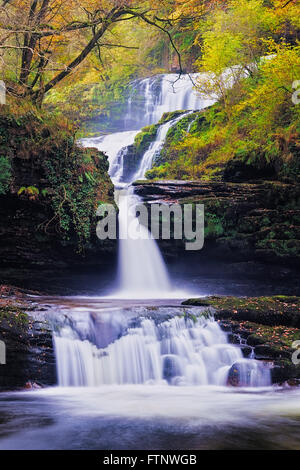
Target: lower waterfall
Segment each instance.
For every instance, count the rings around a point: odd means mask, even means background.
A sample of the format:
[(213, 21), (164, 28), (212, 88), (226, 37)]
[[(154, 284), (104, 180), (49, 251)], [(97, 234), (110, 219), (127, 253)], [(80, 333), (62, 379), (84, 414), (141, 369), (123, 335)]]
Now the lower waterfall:
[(243, 358), (240, 347), (228, 343), (227, 335), (213, 318), (201, 316), (183, 314), (158, 323), (152, 318), (140, 317), (133, 325), (129, 325), (120, 337), (101, 349), (89, 340), (81, 338), (77, 331), (68, 326), (61, 329), (55, 336), (55, 345), (59, 386), (87, 386), (91, 387), (105, 385), (142, 384), (163, 384), (187, 386), (213, 385), (226, 386), (230, 380), (234, 379), (235, 385), (252, 387), (270, 385), (270, 370), (262, 362), (252, 359)]
[[(162, 298), (170, 295), (171, 287), (168, 276), (167, 269), (157, 244), (151, 237), (150, 232), (141, 224), (136, 216), (135, 208), (140, 202), (140, 198), (134, 194), (133, 186), (119, 191), (118, 195), (119, 217), (119, 246), (118, 281), (118, 296), (124, 298)], [(128, 227), (131, 233), (127, 236)]]

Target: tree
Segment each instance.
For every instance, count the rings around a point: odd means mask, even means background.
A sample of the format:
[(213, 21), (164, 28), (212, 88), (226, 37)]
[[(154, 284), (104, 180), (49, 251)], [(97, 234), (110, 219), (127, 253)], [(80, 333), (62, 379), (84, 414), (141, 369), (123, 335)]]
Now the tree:
[(273, 37), (280, 43), (285, 32), (287, 24), (297, 26), (295, 10), (296, 6), (294, 0), (288, 3), (281, 0), (276, 0), (267, 4), (262, 0), (230, 0), (226, 9), (219, 7), (213, 10), (206, 23), (206, 30), (203, 34), (202, 41), (202, 55), (198, 62), (199, 69), (208, 73), (206, 81), (202, 76), (198, 83), (199, 90), (222, 100), (229, 113), (229, 106), (228, 99), (234, 97), (230, 89), (234, 83), (237, 91), (239, 82), (249, 75), (256, 74), (259, 68), (262, 56), (270, 54), (268, 40)]
[[(101, 61), (101, 50), (105, 47), (123, 48), (132, 47), (122, 43), (114, 43), (113, 29), (121, 22), (136, 20), (142, 21), (160, 30), (166, 35), (178, 58), (179, 65), (181, 70), (181, 57), (169, 31), (172, 25), (172, 1), (158, 2), (154, 1), (118, 0), (4, 0), (0, 10), (0, 58), (5, 75), (10, 80), (8, 84), (8, 92), (20, 97), (30, 97), (34, 102), (41, 103), (45, 94), (67, 77), (74, 73), (86, 59), (92, 51), (97, 50)], [(159, 11), (162, 16), (157, 16)]]

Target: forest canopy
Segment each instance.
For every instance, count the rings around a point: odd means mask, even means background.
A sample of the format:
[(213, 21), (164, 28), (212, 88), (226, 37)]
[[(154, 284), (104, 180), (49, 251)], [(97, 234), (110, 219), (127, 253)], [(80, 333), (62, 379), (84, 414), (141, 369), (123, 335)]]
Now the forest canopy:
[(9, 82), (9, 91), (18, 96), (29, 96), (36, 101), (41, 101), (45, 94), (66, 78), (74, 80), (74, 73), (78, 74), (77, 80), (82, 79), (86, 70), (88, 75), (96, 73), (99, 79), (106, 80), (109, 74), (110, 54), (115, 55), (115, 59), (121, 59), (120, 50), (133, 51), (139, 50), (138, 43), (145, 47), (147, 33), (154, 40), (153, 33), (155, 28), (156, 39), (168, 42), (176, 55), (179, 68), (182, 67), (180, 54), (173, 38), (173, 29), (176, 24), (193, 20), (204, 13), (211, 5), (208, 1), (196, 2), (169, 1), (101, 0), (3, 0), (0, 10), (0, 61), (4, 76)]

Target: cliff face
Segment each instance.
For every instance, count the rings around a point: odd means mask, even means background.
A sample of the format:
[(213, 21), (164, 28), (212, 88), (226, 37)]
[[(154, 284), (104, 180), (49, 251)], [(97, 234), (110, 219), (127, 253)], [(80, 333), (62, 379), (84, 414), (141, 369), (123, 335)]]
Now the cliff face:
[[(83, 149), (76, 144), (75, 131), (68, 122), (43, 115), (39, 115), (37, 111), (24, 112), (19, 115), (11, 114), (7, 109), (0, 112), (0, 149), (2, 176), (0, 180), (0, 251), (1, 267), (10, 270), (49, 268), (60, 269), (84, 264), (101, 265), (115, 254), (115, 246), (114, 242), (102, 243), (96, 238), (96, 207), (103, 202), (113, 202), (113, 186), (109, 177), (107, 156), (93, 149)], [(12, 273), (10, 281), (15, 279)]]
[[(223, 261), (231, 264), (234, 272), (234, 262), (237, 269), (241, 269), (240, 275), (251, 275), (251, 266), (254, 266), (253, 276), (260, 272), (254, 267), (265, 266), (261, 273), (264, 277), (267, 268), (268, 275), (272, 277), (272, 266), (278, 266), (274, 273), (275, 277), (289, 276), (294, 268), (299, 267), (300, 258), (299, 229), (300, 212), (299, 207), (300, 187), (296, 184), (286, 184), (278, 182), (236, 183), (211, 183), (192, 181), (137, 181), (135, 185), (135, 191), (147, 203), (159, 202), (169, 204), (178, 203), (182, 206), (186, 204), (204, 204), (205, 212), (205, 242), (202, 250), (189, 253), (184, 250), (184, 241), (178, 240), (164, 240), (160, 242), (161, 247), (165, 256), (174, 258), (191, 259), (190, 269), (193, 270), (193, 266), (200, 270), (202, 261)], [(246, 263), (243, 269), (241, 262)]]
[(30, 301), (26, 300), (26, 296), (17, 289), (7, 286), (0, 286), (0, 292), (1, 296), (0, 301), (0, 340), (5, 346), (5, 359), (3, 364), (3, 355), (1, 356), (0, 369), (0, 391), (21, 388), (28, 388), (49, 385), (53, 385), (57, 382), (56, 375), (56, 370), (55, 357), (52, 340), (52, 331), (50, 325), (42, 318), (42, 312), (37, 312), (37, 310), (46, 310)]

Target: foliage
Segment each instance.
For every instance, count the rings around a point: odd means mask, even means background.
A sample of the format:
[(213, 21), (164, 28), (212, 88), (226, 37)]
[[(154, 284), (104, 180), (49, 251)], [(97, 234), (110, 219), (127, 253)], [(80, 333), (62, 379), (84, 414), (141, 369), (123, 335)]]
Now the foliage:
[(227, 8), (218, 7), (212, 10), (200, 32), (197, 40), (202, 44), (202, 54), (197, 63), (200, 71), (207, 72), (199, 75), (197, 86), (198, 92), (212, 95), (218, 99), (218, 103), (199, 115), (187, 132), (179, 134), (178, 126), (174, 128), (172, 138), (167, 139), (161, 158), (147, 175), (151, 178), (161, 177), (179, 179), (225, 179), (234, 181), (267, 178), (295, 181), (299, 174), (299, 138), (300, 106), (292, 102), (293, 82), (300, 78), (300, 47), (298, 42), (299, 24), (295, 14), (295, 3), (291, 2), (284, 6), (279, 2), (264, 2), (260, 0), (231, 0)]
[[(81, 252), (90, 240), (95, 219), (98, 201), (111, 201), (112, 191), (112, 185), (107, 173), (108, 167), (107, 157), (94, 149), (83, 149), (76, 144), (75, 130), (67, 120), (51, 116), (41, 112), (35, 113), (23, 107), (16, 112), (16, 104), (12, 114), (8, 109), (0, 114), (0, 152), (7, 154), (11, 167), (11, 192), (16, 194), (20, 198), (27, 199), (44, 207), (45, 214), (50, 214), (39, 228), (40, 231), (48, 233), (60, 233), (62, 238), (78, 245)], [(30, 162), (30, 172), (26, 170), (28, 163), (25, 162)], [(19, 165), (23, 166), (23, 172), (19, 173)]]
[(149, 125), (151, 126), (144, 127), (141, 131), (135, 138), (134, 145), (137, 153), (142, 155), (146, 150), (149, 146), (149, 145), (155, 138), (157, 134), (158, 129), (158, 125)]
[[(184, 11), (174, 14), (174, 1), (167, 1), (162, 4), (154, 0), (137, 1), (133, 0), (94, 0), (79, 0), (16, 0), (12, 2), (6, 0), (0, 8), (0, 57), (4, 68), (5, 78), (9, 83), (8, 90), (16, 96), (22, 97), (28, 96), (37, 103), (41, 103), (45, 95), (63, 81), (68, 86), (76, 79), (96, 83), (100, 80), (107, 81), (112, 62), (123, 63), (123, 73), (132, 76), (135, 71), (130, 69), (136, 60), (133, 70), (142, 65), (142, 59), (146, 57), (149, 65), (157, 66), (157, 50), (161, 49), (163, 55), (164, 45), (162, 38), (166, 39), (177, 58), (178, 64), (181, 68), (181, 58), (172, 36), (172, 29), (175, 23), (184, 18)], [(175, 7), (182, 3), (176, 0)], [(145, 46), (139, 50), (138, 44)], [(133, 29), (136, 33), (131, 38)], [(126, 58), (131, 62), (126, 64)]]
[(11, 166), (10, 162), (8, 158), (4, 156), (0, 156), (0, 195), (4, 194), (8, 191), (11, 178)]

